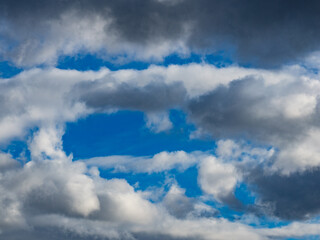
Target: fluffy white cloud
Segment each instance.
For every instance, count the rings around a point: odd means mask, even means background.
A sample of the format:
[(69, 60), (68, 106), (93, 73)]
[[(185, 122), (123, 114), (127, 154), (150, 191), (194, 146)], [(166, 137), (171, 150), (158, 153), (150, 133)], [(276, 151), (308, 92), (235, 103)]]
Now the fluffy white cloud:
[(231, 164), (221, 162), (217, 159), (212, 156), (203, 159), (199, 167), (199, 173), (198, 180), (201, 187), (204, 192), (213, 195), (216, 199), (220, 200), (222, 198), (226, 197), (232, 193), (235, 188), (237, 183), (240, 178), (240, 176), (237, 172), (236, 168)]
[[(208, 218), (208, 212), (213, 211), (200, 203), (194, 204), (193, 200), (186, 197), (182, 189), (173, 185), (165, 197), (162, 203), (153, 203), (146, 199), (144, 192), (138, 192), (123, 179), (113, 179), (109, 180), (101, 178), (96, 168), (89, 169), (83, 162), (72, 162), (71, 157), (67, 157), (62, 150), (61, 139), (61, 129), (52, 127), (40, 129), (29, 143), (32, 159), (24, 165), (17, 164), (9, 155), (2, 155), (1, 166), (5, 166), (0, 174), (0, 212), (2, 216), (0, 223), (1, 236), (8, 238), (25, 231), (25, 237), (38, 238), (41, 234), (41, 228), (54, 227), (61, 238), (66, 237), (65, 232), (70, 232), (74, 235), (86, 239), (94, 236), (99, 237), (108, 237), (126, 239), (131, 239), (136, 236), (160, 235), (174, 237), (187, 237), (205, 239), (212, 239), (212, 233), (215, 239), (229, 239), (234, 233), (252, 240), (261, 238), (253, 229), (245, 225), (217, 219), (205, 219), (202, 214)], [(188, 218), (183, 220), (178, 219), (172, 215)], [(180, 205), (181, 201), (185, 202), (183, 209)], [(161, 163), (163, 157), (155, 162)], [(187, 157), (185, 152), (182, 157)], [(180, 210), (176, 210), (179, 205)], [(233, 228), (233, 233), (229, 232)]]
[(314, 167), (319, 166), (320, 162), (320, 152), (319, 148), (320, 140), (320, 129), (316, 128), (310, 128), (296, 141), (292, 143), (281, 151), (280, 152), (276, 161), (271, 168), (271, 170), (278, 171), (284, 174), (288, 175), (291, 173), (305, 170)]
[[(23, 235), (27, 239), (37, 239), (43, 237), (50, 239), (46, 229), (50, 228), (55, 229), (55, 235), (65, 239), (67, 233), (77, 238), (89, 239), (93, 237), (124, 239), (144, 239), (153, 236), (176, 238), (219, 239), (233, 239), (235, 235), (247, 239), (265, 239), (270, 236), (302, 236), (295, 231), (285, 232), (276, 229), (268, 231), (253, 228), (241, 222), (231, 222), (222, 218), (215, 218), (215, 210), (196, 199), (186, 197), (184, 190), (174, 184), (166, 194), (162, 202), (151, 203), (144, 192), (136, 191), (124, 179), (102, 179), (96, 167), (89, 168), (84, 162), (75, 162), (63, 152), (61, 142), (61, 128), (52, 126), (42, 128), (34, 134), (33, 139), (29, 143), (32, 160), (22, 166), (8, 155), (2, 154), (0, 160), (2, 168), (0, 175), (0, 212), (2, 216), (0, 223), (1, 236), (7, 239), (18, 238)], [(240, 145), (227, 140), (219, 143), (219, 154), (224, 160), (208, 156), (200, 159), (199, 180), (203, 190), (219, 199), (232, 191), (239, 178), (235, 167), (230, 163), (235, 161), (232, 156), (240, 156), (227, 148), (237, 149)], [(166, 170), (170, 153), (160, 153), (158, 157), (140, 160), (145, 162), (149, 160), (156, 171)], [(173, 157), (182, 157), (179, 161), (200, 155), (196, 153), (187, 154), (183, 152), (173, 153)], [(257, 149), (252, 148), (251, 152), (258, 155)]]

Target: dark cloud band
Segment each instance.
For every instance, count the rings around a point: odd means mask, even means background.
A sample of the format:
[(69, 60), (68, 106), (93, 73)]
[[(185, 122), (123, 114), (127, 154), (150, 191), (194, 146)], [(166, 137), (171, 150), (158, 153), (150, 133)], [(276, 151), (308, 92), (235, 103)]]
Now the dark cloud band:
[[(5, 0), (0, 3), (1, 18), (12, 30), (8, 30), (5, 26), (1, 31), (1, 35), (5, 42), (3, 51), (7, 53), (8, 49), (12, 49), (12, 55), (24, 54), (19, 45), (31, 41), (38, 36), (50, 21), (61, 21), (61, 28), (71, 23), (61, 17), (73, 13), (80, 19), (90, 16), (97, 16), (110, 22), (110, 26), (104, 29), (106, 36), (114, 35), (122, 42), (135, 44), (142, 47), (151, 43), (156, 44), (165, 41), (184, 41), (189, 50), (207, 54), (222, 51), (232, 56), (235, 61), (266, 67), (275, 66), (293, 61), (319, 49), (320, 31), (319, 1), (285, 0), (258, 1), (248, 0), (241, 1), (235, 0), (224, 1), (212, 0), (183, 0), (179, 1), (141, 0), (128, 1), (122, 0), (112, 1), (93, 0), (55, 1), (51, 0), (41, 1), (13, 1)], [(14, 46), (10, 46), (14, 39)]]

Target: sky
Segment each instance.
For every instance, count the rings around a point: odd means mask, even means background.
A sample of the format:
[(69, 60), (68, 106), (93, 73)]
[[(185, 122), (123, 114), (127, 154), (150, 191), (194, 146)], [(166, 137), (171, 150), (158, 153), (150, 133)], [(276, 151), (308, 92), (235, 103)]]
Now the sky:
[(160, 240), (217, 240), (238, 239), (257, 240), (280, 239), (320, 239), (320, 26), (320, 2), (315, 0), (225, 0), (0, 0), (0, 240)]

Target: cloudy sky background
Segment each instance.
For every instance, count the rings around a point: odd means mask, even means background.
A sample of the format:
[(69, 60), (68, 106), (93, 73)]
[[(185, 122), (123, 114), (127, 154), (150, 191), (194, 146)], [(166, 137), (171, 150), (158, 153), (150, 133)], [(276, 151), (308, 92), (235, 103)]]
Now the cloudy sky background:
[(319, 239), (320, 231), (320, 72), (320, 2), (296, 0), (243, 1), (193, 0), (28, 0), (0, 0), (0, 239), (13, 240), (53, 240), (126, 239), (130, 240), (161, 239)]

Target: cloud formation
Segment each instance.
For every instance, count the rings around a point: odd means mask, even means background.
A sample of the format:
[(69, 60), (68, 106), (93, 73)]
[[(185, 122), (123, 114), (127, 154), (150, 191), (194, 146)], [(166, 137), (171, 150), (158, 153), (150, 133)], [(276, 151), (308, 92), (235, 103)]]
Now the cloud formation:
[[(190, 214), (200, 208), (188, 199), (178, 187), (173, 186), (166, 196), (163, 203), (153, 203), (144, 197), (143, 192), (137, 191), (123, 179), (105, 179), (100, 177), (97, 168), (89, 168), (82, 162), (72, 162), (71, 157), (67, 157), (61, 149), (61, 136), (57, 130), (55, 139), (49, 133), (52, 129), (42, 129), (35, 136), (30, 148), (31, 154), (34, 158), (24, 165), (14, 164), (15, 160), (6, 155), (6, 166), (15, 166), (2, 171), (0, 177), (0, 212), (5, 217), (1, 219), (0, 224), (1, 236), (10, 239), (21, 239), (22, 235), (26, 239), (38, 239), (44, 236), (48, 239), (65, 238), (70, 234), (72, 238), (88, 239), (94, 237), (112, 239), (144, 239), (144, 235), (164, 236), (168, 235), (173, 239), (186, 238), (211, 239), (213, 233), (216, 239), (229, 239), (234, 234), (251, 239), (262, 239), (252, 228), (245, 225), (230, 222), (226, 220), (210, 219), (202, 217), (198, 219), (181, 214), (187, 210)], [(174, 207), (181, 200), (185, 201), (184, 210), (179, 203), (180, 210)], [(230, 229), (236, 229), (231, 235)], [(53, 236), (50, 232), (55, 228)], [(36, 141), (41, 136), (41, 141)], [(44, 158), (39, 159), (40, 155)]]
[[(319, 188), (320, 150), (319, 100), (320, 2), (315, 0), (226, 1), (212, 0), (66, 0), (23, 1), (1, 0), (0, 5), (0, 69), (19, 67), (22, 73), (0, 80), (0, 189), (0, 238), (9, 240), (106, 239), (189, 239), (265, 239), (305, 237), (319, 234)], [(164, 149), (151, 156), (94, 156), (89, 159), (75, 159), (64, 151), (62, 139), (68, 123), (96, 114), (112, 114), (123, 110), (143, 112), (147, 135), (171, 136), (176, 130), (174, 112), (181, 111), (186, 116), (185, 123), (190, 140), (200, 142), (198, 138), (206, 138), (215, 142), (215, 147), (206, 152), (183, 149), (171, 152)], [(67, 60), (83, 56), (87, 56), (115, 67), (124, 66), (132, 61), (149, 67), (143, 70), (129, 69), (113, 71), (105, 68), (95, 71), (62, 70), (55, 67)], [(25, 144), (25, 152), (19, 153), (14, 141)], [(154, 184), (146, 180), (158, 176), (164, 180)], [(184, 60), (199, 62), (181, 65), (169, 65)], [(131, 185), (132, 176), (147, 177)], [(224, 59), (215, 66), (207, 63), (217, 58)], [(193, 184), (193, 193), (189, 192), (188, 184)], [(186, 182), (181, 181), (180, 176), (187, 176)]]
[[(57, 238), (69, 232), (80, 238), (98, 237), (128, 239), (136, 238), (145, 239), (150, 235), (177, 238), (211, 239), (214, 233), (217, 239), (228, 239), (237, 234), (247, 239), (263, 239), (269, 236), (277, 236), (277, 230), (266, 233), (250, 227), (244, 223), (215, 218), (215, 209), (211, 209), (200, 199), (187, 197), (179, 186), (174, 186), (156, 202), (151, 201), (147, 192), (137, 190), (123, 179), (105, 179), (100, 177), (97, 167), (122, 172), (147, 173), (165, 172), (176, 168), (182, 172), (193, 166), (198, 166), (198, 183), (206, 199), (247, 210), (236, 199), (235, 190), (239, 184), (247, 184), (256, 196), (254, 206), (250, 206), (250, 212), (283, 219), (307, 219), (316, 215), (319, 209), (316, 199), (308, 197), (311, 192), (316, 193), (318, 187), (316, 183), (319, 160), (317, 147), (318, 137), (318, 95), (319, 91), (318, 74), (308, 72), (306, 68), (299, 66), (284, 67), (280, 70), (264, 70), (244, 68), (233, 66), (219, 69), (205, 64), (189, 64), (191, 65), (162, 67), (153, 66), (145, 70), (128, 70), (112, 71), (105, 69), (96, 72), (90, 71), (61, 70), (53, 68), (29, 70), (9, 79), (1, 79), (0, 98), (5, 99), (0, 117), (1, 143), (6, 144), (15, 138), (25, 139), (29, 129), (38, 129), (30, 137), (28, 144), (31, 160), (24, 164), (3, 153), (0, 159), (0, 171), (1, 211), (5, 217), (0, 222), (2, 234), (10, 239), (19, 238), (19, 232), (36, 239), (45, 236), (47, 229), (57, 229)], [(139, 110), (154, 118), (153, 123), (157, 122), (156, 116), (167, 113), (172, 107), (186, 112), (189, 121), (216, 139), (224, 139), (217, 142), (215, 156), (199, 152), (161, 152), (151, 157), (109, 156), (74, 162), (63, 151), (61, 139), (64, 132), (64, 124), (96, 112), (111, 113), (118, 110)], [(254, 141), (258, 147), (246, 143), (247, 138)], [(298, 234), (293, 230), (285, 233), (289, 236)], [(296, 200), (296, 194), (305, 196)], [(231, 137), (240, 141), (225, 140)], [(272, 188), (279, 181), (278, 188)], [(297, 209), (293, 214), (291, 209)]]
[(196, 124), (199, 129), (208, 133), (215, 139), (224, 138), (249, 139), (265, 146), (272, 146), (277, 150), (273, 163), (269, 164), (270, 170), (288, 174), (301, 170), (305, 170), (319, 165), (320, 159), (317, 147), (319, 127), (318, 121), (319, 111), (318, 103), (320, 87), (317, 74), (309, 73), (306, 68), (298, 66), (286, 67), (280, 70), (270, 70), (246, 69), (238, 67), (229, 67), (220, 69), (207, 65), (189, 64), (191, 65), (162, 67), (153, 66), (145, 70), (130, 70), (110, 71), (106, 68), (96, 72), (91, 71), (83, 72), (72, 70), (61, 70), (52, 68), (45, 70), (35, 69), (23, 72), (11, 79), (3, 79), (1, 83), (0, 98), (4, 99), (0, 119), (1, 133), (0, 138), (3, 143), (15, 137), (23, 137), (29, 128), (61, 125), (62, 130), (65, 122), (74, 121), (93, 112), (112, 112), (118, 110), (138, 110), (146, 113), (146, 123), (152, 131), (168, 130), (171, 126), (168, 117), (157, 118), (165, 115), (168, 110), (176, 108), (186, 112), (190, 121)]
[(4, 0), (0, 4), (2, 26), (0, 33), (2, 37), (0, 44), (0, 51), (3, 58), (11, 60), (17, 65), (26, 66), (38, 65), (43, 63), (54, 64), (59, 56), (72, 55), (83, 52), (92, 53), (111, 59), (116, 58), (120, 61), (131, 59), (150, 60), (159, 60), (172, 53), (187, 54), (191, 52), (206, 53), (215, 53), (223, 51), (237, 62), (246, 63), (267, 67), (276, 67), (284, 63), (293, 62), (306, 56), (312, 52), (319, 50), (319, 17), (318, 13), (320, 6), (317, 0), (305, 2), (301, 0), (288, 0), (261, 2), (247, 0), (240, 3), (234, 0), (225, 2), (208, 0), (197, 1), (193, 0), (169, 1), (154, 0), (132, 1), (103, 1), (99, 0), (67, 1), (58, 1), (48, 0), (40, 2), (35, 0), (29, 2)]

